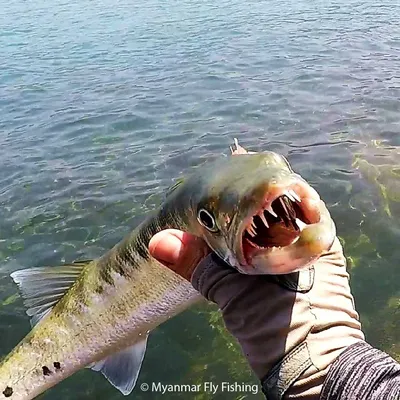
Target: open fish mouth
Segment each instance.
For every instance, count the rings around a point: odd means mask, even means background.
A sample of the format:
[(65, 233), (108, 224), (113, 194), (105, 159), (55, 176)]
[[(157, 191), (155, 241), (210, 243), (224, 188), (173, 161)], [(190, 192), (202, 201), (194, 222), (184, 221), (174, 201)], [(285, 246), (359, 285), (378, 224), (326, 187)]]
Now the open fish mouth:
[(312, 225), (320, 223), (321, 213), (319, 208), (320, 200), (318, 193), (300, 178), (297, 182), (287, 187), (276, 187), (268, 192), (261, 207), (253, 214), (244, 221), (242, 232), (241, 254), (243, 255), (242, 264), (252, 265), (253, 257), (261, 253), (265, 254), (295, 244), (301, 236), (303, 230)]
[[(274, 153), (265, 153), (265, 162), (269, 169), (266, 179), (254, 190), (244, 197), (241, 208), (246, 210), (245, 215), (236, 214), (237, 220), (242, 219), (238, 224), (232, 224), (236, 228), (232, 229), (230, 251), (223, 255), (229, 263), (240, 272), (246, 274), (286, 274), (301, 270), (317, 259), (325, 252), (331, 248), (336, 236), (336, 228), (328, 209), (315, 190), (299, 175), (294, 172), (285, 158)], [(235, 148), (231, 147), (231, 155), (250, 154), (257, 154), (248, 151), (238, 144), (238, 140), (234, 138)], [(261, 170), (259, 181), (264, 177)]]

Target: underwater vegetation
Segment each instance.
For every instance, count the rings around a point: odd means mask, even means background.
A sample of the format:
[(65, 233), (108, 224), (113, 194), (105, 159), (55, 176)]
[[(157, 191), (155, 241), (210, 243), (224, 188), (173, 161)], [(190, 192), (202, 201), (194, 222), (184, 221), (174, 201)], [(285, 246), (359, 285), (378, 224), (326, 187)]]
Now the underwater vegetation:
[(359, 171), (363, 179), (370, 183), (381, 197), (381, 205), (386, 214), (398, 221), (400, 214), (400, 146), (388, 146), (384, 141), (376, 140), (372, 140), (369, 142), (365, 143), (362, 150), (354, 154), (353, 166)]
[(362, 149), (354, 154), (353, 167), (358, 171), (362, 186), (361, 196), (365, 199), (371, 199), (359, 207), (353, 205), (358, 203), (353, 203), (352, 207), (358, 209), (363, 215), (359, 226), (353, 229), (354, 234), (342, 239), (350, 268), (352, 289), (356, 299), (356, 303), (367, 339), (371, 344), (387, 352), (400, 362), (400, 355), (400, 251), (399, 245), (400, 235), (400, 147), (391, 145), (383, 141), (371, 140), (364, 143)]

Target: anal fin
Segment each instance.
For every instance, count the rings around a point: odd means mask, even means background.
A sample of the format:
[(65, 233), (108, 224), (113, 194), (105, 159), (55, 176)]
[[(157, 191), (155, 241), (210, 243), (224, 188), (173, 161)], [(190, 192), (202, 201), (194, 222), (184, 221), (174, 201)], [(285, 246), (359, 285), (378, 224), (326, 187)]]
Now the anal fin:
[(117, 388), (123, 395), (129, 395), (134, 388), (137, 381), (146, 350), (147, 340), (147, 335), (145, 339), (117, 353), (113, 354), (93, 365), (90, 368), (103, 374), (113, 386)]

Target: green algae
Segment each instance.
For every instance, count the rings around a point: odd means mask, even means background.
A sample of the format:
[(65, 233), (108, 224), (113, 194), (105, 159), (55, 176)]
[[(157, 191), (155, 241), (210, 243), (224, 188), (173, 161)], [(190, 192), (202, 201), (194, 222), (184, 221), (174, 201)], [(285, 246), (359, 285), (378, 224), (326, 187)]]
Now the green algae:
[(20, 297), (21, 296), (17, 293), (14, 293), (14, 294), (8, 297), (4, 300), (1, 303), (2, 306), (7, 306), (12, 304), (16, 302)]
[(374, 186), (376, 191), (380, 194), (382, 202), (381, 207), (389, 217), (400, 217), (400, 206), (393, 203), (400, 203), (400, 147), (387, 145), (384, 141), (372, 140), (363, 144), (365, 145), (358, 153), (354, 154), (352, 166), (361, 173), (362, 178)]
[(353, 166), (359, 173), (360, 180), (366, 184), (361, 195), (366, 198), (370, 196), (374, 200), (375, 212), (367, 210), (363, 216), (361, 225), (356, 229), (352, 229), (350, 234), (344, 240), (344, 248), (351, 276), (351, 286), (367, 341), (381, 350), (385, 351), (400, 362), (400, 288), (398, 284), (400, 280), (400, 271), (398, 264), (400, 253), (398, 246), (399, 237), (400, 199), (400, 146), (390, 146), (387, 142), (374, 140), (364, 142), (360, 151), (353, 155)]

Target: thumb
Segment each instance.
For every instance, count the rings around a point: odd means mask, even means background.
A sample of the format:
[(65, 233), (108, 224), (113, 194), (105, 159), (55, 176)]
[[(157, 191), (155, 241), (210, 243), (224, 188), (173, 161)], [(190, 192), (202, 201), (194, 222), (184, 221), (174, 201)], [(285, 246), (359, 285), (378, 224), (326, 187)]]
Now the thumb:
[(190, 281), (193, 271), (201, 260), (211, 251), (203, 239), (181, 231), (173, 229), (168, 229), (163, 231), (162, 231), (153, 236), (149, 243), (149, 249), (150, 255), (158, 261), (184, 278)]

